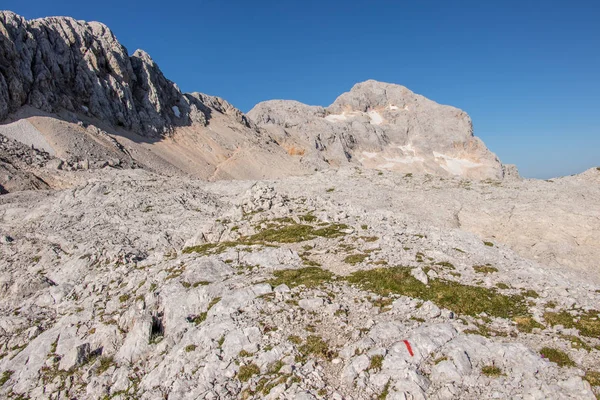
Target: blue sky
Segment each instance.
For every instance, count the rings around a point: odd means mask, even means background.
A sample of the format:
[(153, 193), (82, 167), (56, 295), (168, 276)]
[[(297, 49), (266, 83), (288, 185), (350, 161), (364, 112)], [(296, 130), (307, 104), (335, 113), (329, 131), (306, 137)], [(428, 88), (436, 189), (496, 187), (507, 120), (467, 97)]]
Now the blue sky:
[(542, 178), (577, 173), (600, 163), (600, 1), (519, 0), (401, 1), (329, 1), (297, 0), (261, 1), (180, 0), (175, 2), (106, 0), (95, 2), (76, 0), (3, 0), (1, 7), (31, 18), (55, 15), (67, 15), (80, 19), (101, 21), (109, 26), (132, 54), (139, 47), (150, 53), (166, 75), (185, 91), (198, 91), (223, 97), (245, 112), (259, 101), (276, 98), (293, 99), (314, 105), (327, 105), (357, 82), (372, 79), (401, 84), (440, 103), (453, 105), (467, 111), (473, 119), (475, 132), (504, 163), (516, 163), (523, 176)]

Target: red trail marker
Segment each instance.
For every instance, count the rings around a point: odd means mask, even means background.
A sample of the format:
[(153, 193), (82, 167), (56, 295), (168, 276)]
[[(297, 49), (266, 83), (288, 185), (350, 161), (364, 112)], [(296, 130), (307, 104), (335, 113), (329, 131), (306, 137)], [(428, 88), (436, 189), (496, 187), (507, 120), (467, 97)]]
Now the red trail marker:
[(408, 351), (410, 355), (410, 356), (414, 356), (414, 354), (411, 346), (409, 342), (407, 341), (409, 340), (403, 340), (404, 344), (405, 344)]

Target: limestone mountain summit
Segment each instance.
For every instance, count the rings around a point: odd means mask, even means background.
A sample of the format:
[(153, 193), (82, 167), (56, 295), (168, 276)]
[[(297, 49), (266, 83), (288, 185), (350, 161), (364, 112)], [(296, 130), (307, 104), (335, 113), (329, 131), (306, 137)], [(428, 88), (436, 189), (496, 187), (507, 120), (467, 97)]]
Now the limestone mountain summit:
[(369, 80), (355, 85), (350, 91), (341, 95), (327, 108), (306, 105), (292, 101), (269, 101), (258, 104), (249, 114), (250, 118), (270, 133), (278, 142), (287, 144), (290, 148), (301, 149), (315, 163), (325, 163), (338, 166), (348, 162), (359, 164), (369, 168), (385, 169), (411, 173), (428, 173), (438, 175), (461, 176), (478, 179), (501, 179), (503, 175), (502, 165), (496, 156), (488, 150), (480, 139), (474, 136), (471, 119), (465, 112), (454, 107), (440, 105), (401, 86)]
[(292, 101), (268, 101), (257, 105), (247, 116), (223, 99), (198, 93), (182, 93), (176, 84), (167, 79), (149, 55), (139, 49), (130, 56), (107, 26), (100, 23), (79, 21), (64, 17), (43, 18), (29, 21), (9, 11), (0, 13), (0, 124), (0, 134), (59, 158), (70, 168), (116, 165), (122, 167), (141, 167), (167, 175), (185, 175), (209, 180), (267, 178), (307, 174), (315, 170), (352, 165), (414, 173), (427, 173), (437, 175), (501, 179), (504, 175), (501, 163), (473, 133), (471, 121), (466, 113), (453, 107), (440, 105), (401, 86), (371, 81), (359, 83), (328, 107), (309, 106)]

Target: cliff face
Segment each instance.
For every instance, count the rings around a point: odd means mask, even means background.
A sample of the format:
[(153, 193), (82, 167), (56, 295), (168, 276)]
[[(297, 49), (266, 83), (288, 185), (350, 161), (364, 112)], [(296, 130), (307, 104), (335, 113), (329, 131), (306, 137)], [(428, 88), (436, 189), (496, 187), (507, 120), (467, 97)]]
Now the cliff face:
[(188, 125), (194, 122), (205, 124), (207, 119), (197, 106), (181, 93), (177, 86), (166, 78), (148, 54), (138, 50), (131, 57), (107, 27), (97, 22), (88, 23), (70, 18), (47, 18), (29, 21), (11, 12), (0, 12), (0, 121), (26, 104), (49, 113), (62, 109), (94, 117), (116, 126), (148, 136), (160, 136), (177, 126)]

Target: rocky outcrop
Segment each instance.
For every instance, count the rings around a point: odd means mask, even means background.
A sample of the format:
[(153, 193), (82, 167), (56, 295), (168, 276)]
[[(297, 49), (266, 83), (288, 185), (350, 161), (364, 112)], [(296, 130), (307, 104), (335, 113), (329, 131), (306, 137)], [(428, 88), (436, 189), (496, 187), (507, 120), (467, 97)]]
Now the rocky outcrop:
[(13, 12), (0, 12), (0, 120), (4, 119), (11, 113), (26, 105), (48, 112), (64, 110), (93, 117), (119, 127), (149, 136), (161, 136), (175, 127), (195, 123), (206, 124), (206, 119), (203, 113), (183, 95), (177, 86), (166, 78), (148, 54), (138, 49), (131, 57), (106, 26), (97, 22), (84, 22), (65, 17), (40, 19), (28, 21)]
[(328, 107), (309, 106), (293, 101), (269, 101), (258, 104), (248, 115), (261, 127), (267, 129), (278, 141), (303, 148), (307, 157), (322, 165), (343, 165), (347, 163), (361, 164), (370, 168), (387, 169), (410, 173), (427, 173), (439, 175), (453, 175), (479, 179), (491, 178), (498, 179), (503, 177), (502, 165), (496, 156), (488, 150), (481, 140), (473, 135), (472, 121), (465, 112), (453, 107), (438, 104), (401, 86), (369, 80), (355, 85), (350, 92), (342, 94)]

